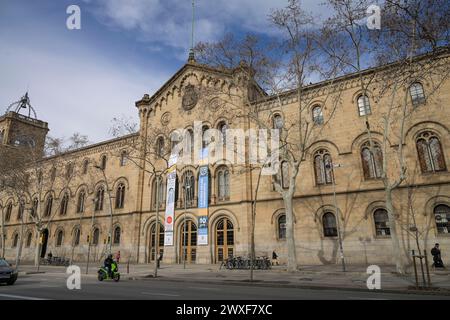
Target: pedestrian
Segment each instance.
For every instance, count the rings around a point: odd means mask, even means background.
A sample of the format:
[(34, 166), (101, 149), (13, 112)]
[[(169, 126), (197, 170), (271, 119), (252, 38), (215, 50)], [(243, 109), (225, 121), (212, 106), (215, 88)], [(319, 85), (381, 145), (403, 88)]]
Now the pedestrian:
[(273, 251), (272, 256), (272, 265), (278, 265), (278, 256), (275, 251)]
[(116, 254), (116, 262), (119, 263), (120, 261), (120, 252), (119, 250)]
[(437, 268), (444, 268), (443, 262), (441, 258), (441, 252), (439, 248), (439, 243), (436, 243), (434, 248), (431, 251), (432, 256), (433, 254), (433, 259), (434, 263), (433, 263), (432, 267)]

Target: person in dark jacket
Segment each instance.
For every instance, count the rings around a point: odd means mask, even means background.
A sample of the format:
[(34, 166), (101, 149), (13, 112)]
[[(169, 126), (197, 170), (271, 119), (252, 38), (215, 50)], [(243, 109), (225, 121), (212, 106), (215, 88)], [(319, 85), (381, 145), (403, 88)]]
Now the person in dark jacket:
[(275, 251), (273, 251), (272, 256), (272, 265), (278, 265), (278, 256)]
[(113, 258), (111, 254), (110, 253), (104, 261), (104, 266), (107, 270), (111, 278), (112, 276), (112, 268)]
[(439, 243), (436, 243), (434, 248), (431, 251), (432, 256), (433, 254), (433, 262), (434, 260), (433, 267), (436, 268), (444, 268), (443, 262), (441, 258), (441, 252), (439, 248)]

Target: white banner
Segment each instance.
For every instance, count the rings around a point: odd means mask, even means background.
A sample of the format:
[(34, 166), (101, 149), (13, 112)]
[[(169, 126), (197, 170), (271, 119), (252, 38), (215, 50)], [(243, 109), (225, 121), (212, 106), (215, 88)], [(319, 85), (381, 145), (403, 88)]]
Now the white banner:
[(174, 218), (175, 203), (176, 183), (176, 168), (177, 156), (171, 156), (169, 163), (170, 169), (169, 167), (167, 178), (167, 191), (166, 198), (165, 221), (165, 231), (164, 246), (173, 246)]

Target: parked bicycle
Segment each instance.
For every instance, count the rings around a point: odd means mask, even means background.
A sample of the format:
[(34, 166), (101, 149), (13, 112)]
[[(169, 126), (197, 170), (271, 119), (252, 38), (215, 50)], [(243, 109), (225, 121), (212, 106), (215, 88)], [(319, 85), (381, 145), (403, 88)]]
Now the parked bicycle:
[[(230, 256), (223, 260), (220, 269), (223, 265), (227, 269), (231, 270), (236, 269), (250, 269), (252, 265), (252, 261), (251, 258), (238, 256), (234, 257)], [(256, 257), (253, 261), (253, 268), (255, 269), (266, 270), (271, 269), (271, 263), (269, 258), (265, 256), (261, 257)]]

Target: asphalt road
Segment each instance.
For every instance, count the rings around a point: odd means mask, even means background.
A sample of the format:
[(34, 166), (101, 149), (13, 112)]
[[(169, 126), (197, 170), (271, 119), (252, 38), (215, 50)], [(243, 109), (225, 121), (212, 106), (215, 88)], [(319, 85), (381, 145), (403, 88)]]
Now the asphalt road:
[(118, 299), (147, 300), (275, 300), (327, 300), (331, 299), (348, 300), (395, 300), (399, 299), (412, 300), (416, 299), (425, 300), (432, 300), (441, 299), (450, 300), (450, 296), (403, 294), (376, 292), (365, 292), (338, 290), (326, 290), (268, 287), (236, 285), (224, 285), (189, 282), (174, 282), (155, 279), (143, 280), (133, 280), (123, 279), (117, 283), (108, 281), (98, 282), (94, 276), (82, 276), (81, 290), (69, 290), (66, 285), (67, 275), (59, 273), (46, 273), (21, 276), (14, 286), (0, 285), (0, 300), (39, 300), (43, 299), (72, 300), (114, 300)]

